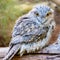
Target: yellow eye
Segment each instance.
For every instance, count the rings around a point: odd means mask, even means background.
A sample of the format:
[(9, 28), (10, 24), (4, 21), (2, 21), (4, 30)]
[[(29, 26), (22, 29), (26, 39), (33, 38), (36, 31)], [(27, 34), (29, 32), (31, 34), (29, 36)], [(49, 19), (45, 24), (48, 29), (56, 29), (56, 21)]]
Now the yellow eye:
[(37, 16), (39, 16), (39, 13), (35, 12), (33, 13)]
[(52, 12), (49, 12), (45, 15), (48, 16), (52, 14)]

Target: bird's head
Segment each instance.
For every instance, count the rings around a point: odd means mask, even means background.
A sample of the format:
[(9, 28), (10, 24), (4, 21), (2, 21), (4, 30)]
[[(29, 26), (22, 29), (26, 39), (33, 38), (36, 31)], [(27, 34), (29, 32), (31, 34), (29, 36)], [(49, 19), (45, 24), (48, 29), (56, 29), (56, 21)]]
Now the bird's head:
[(35, 6), (34, 6), (32, 10), (28, 13), (32, 19), (36, 21), (41, 24), (47, 23), (49, 20), (49, 23), (52, 19), (53, 21), (54, 15), (54, 10), (49, 7), (50, 6), (44, 5), (37, 5)]

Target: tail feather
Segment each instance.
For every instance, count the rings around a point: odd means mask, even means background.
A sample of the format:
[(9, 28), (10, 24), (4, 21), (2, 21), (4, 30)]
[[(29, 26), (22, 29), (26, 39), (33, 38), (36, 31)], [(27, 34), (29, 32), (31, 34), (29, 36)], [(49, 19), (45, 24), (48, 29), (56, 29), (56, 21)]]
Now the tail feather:
[(20, 45), (18, 44), (16, 45), (15, 45), (10, 49), (12, 50), (9, 50), (8, 54), (2, 59), (4, 60), (11, 60), (18, 51), (20, 49)]

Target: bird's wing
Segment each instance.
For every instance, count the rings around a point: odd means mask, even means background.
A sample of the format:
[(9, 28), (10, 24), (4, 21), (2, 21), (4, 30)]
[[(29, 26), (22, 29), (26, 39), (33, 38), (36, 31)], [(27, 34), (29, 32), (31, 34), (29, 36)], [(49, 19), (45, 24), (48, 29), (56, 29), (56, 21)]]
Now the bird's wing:
[[(3, 60), (11, 60), (18, 51), (20, 48), (20, 44), (19, 44), (12, 46), (12, 48), (10, 49), (9, 50), (5, 57), (4, 56)], [(10, 47), (9, 46), (9, 48), (10, 48)]]
[(36, 22), (34, 22), (28, 18), (25, 17), (25, 18), (20, 21), (20, 20), (17, 22), (13, 30), (12, 36), (12, 40), (11, 43), (15, 44), (19, 43), (28, 42), (34, 41), (33, 40), (34, 37), (35, 39), (36, 35), (39, 35), (43, 33), (43, 32), (47, 32), (45, 30), (41, 28), (40, 30), (40, 28)]

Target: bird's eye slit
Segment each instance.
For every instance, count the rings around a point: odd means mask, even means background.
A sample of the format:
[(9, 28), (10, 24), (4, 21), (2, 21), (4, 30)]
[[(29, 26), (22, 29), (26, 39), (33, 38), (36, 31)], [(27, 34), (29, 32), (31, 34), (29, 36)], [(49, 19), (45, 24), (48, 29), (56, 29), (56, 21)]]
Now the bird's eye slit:
[(37, 16), (39, 16), (39, 13), (35, 12), (34, 14)]
[(49, 12), (45, 15), (48, 16), (52, 14), (53, 13)]
[(36, 16), (39, 16), (38, 12), (37, 14), (36, 12)]
[(49, 16), (49, 13), (47, 13), (46, 16)]

